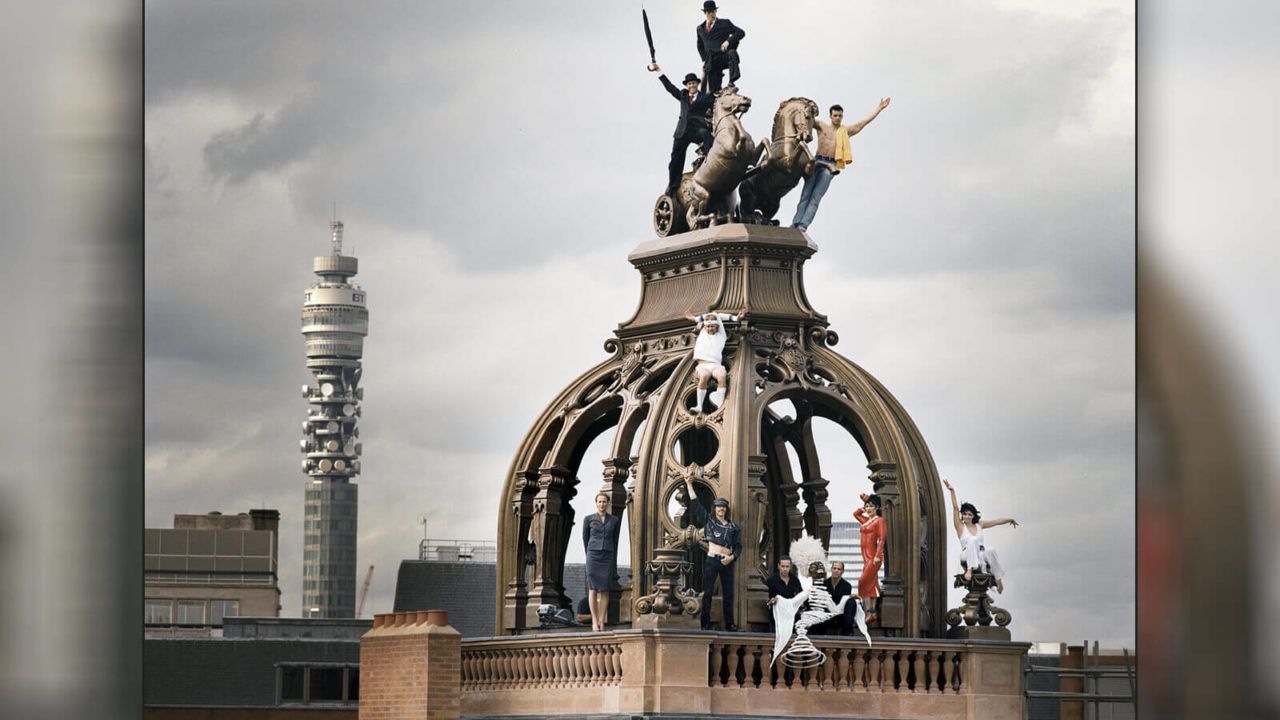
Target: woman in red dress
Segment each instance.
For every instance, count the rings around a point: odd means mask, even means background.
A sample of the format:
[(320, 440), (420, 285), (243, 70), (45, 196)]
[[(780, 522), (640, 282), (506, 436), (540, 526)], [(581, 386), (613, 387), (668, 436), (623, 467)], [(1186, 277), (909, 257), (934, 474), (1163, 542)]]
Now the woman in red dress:
[(859, 494), (865, 505), (853, 512), (854, 517), (861, 524), (860, 533), (860, 546), (863, 563), (863, 570), (858, 583), (858, 594), (863, 604), (869, 626), (878, 621), (876, 603), (881, 594), (878, 576), (884, 557), (884, 546), (886, 535), (885, 521), (881, 514), (881, 500), (877, 495)]

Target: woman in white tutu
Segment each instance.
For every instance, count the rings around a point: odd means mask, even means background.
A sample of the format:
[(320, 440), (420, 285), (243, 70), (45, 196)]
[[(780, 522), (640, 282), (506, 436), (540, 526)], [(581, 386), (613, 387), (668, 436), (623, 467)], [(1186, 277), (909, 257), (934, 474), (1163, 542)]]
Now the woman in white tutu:
[(1002, 593), (1004, 572), (995, 550), (985, 543), (984, 529), (1007, 523), (1014, 528), (1018, 527), (1017, 521), (1011, 518), (1005, 518), (983, 521), (974, 505), (968, 502), (958, 504), (954, 487), (944, 478), (943, 483), (949, 492), (953, 511), (953, 524), (960, 542), (960, 557), (961, 565), (965, 570), (965, 581), (971, 579), (974, 569), (988, 572), (995, 577), (997, 591)]

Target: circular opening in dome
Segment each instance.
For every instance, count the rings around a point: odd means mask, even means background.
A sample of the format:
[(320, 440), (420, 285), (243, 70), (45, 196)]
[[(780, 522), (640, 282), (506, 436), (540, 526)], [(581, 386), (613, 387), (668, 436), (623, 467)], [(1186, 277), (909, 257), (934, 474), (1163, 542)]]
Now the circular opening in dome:
[[(713, 378), (709, 380), (706, 393), (701, 411), (704, 413), (711, 413), (716, 411), (717, 407), (709, 396), (718, 388), (718, 384)], [(694, 413), (696, 409), (697, 390), (692, 388), (683, 399), (684, 408), (690, 413)]]
[[(683, 483), (671, 491), (666, 504), (667, 515), (677, 527), (684, 528), (693, 523), (692, 513), (687, 510), (687, 502)], [(705, 509), (710, 510), (713, 506), (715, 496), (710, 487), (700, 481), (694, 480), (693, 485), (696, 496)]]
[(683, 465), (705, 465), (714, 460), (718, 451), (718, 437), (708, 426), (687, 428), (675, 439), (674, 452), (677, 462)]

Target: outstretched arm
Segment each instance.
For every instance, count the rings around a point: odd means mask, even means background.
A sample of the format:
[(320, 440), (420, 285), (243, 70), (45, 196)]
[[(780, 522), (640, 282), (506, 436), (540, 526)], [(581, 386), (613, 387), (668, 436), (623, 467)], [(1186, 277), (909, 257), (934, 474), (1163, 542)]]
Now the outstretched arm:
[[(665, 73), (659, 75), (659, 79), (666, 90), (673, 97), (678, 100), (682, 100), (679, 89), (666, 77)], [(654, 71), (660, 71), (660, 68), (655, 64), (652, 69)]]
[(979, 523), (981, 527), (985, 529), (1004, 524), (1008, 524), (1015, 528), (1020, 524), (1015, 520), (1011, 518), (999, 518), (1001, 519), (989, 520), (984, 520)]
[(943, 484), (949, 492), (952, 510), (953, 524), (955, 530), (958, 537), (962, 536), (962, 524), (959, 511), (959, 506), (954, 489), (947, 479), (943, 479)]
[(693, 514), (695, 522), (700, 526), (705, 524), (708, 517), (707, 512), (698, 500), (691, 482), (690, 478), (686, 476), (685, 481), (685, 485), (688, 501), (688, 507)]
[(891, 99), (886, 97), (881, 99), (877, 107), (872, 113), (862, 120), (849, 126), (846, 133), (850, 136), (854, 135), (861, 131), (864, 127), (877, 117), (879, 113), (889, 105)]

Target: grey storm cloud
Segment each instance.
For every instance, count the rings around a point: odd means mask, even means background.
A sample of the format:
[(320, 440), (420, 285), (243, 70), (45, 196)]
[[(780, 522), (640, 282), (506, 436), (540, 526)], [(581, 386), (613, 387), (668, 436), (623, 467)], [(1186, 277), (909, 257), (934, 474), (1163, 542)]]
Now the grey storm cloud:
[[(492, 539), (499, 492), (512, 454), (531, 421), (565, 384), (606, 356), (601, 344), (634, 309), (640, 278), (624, 257), (652, 234), (650, 212), (664, 179), (676, 108), (650, 72), (638, 15), (605, 3), (162, 3), (147, 4), (146, 221), (147, 524), (163, 526), (174, 512), (239, 511), (262, 503), (280, 508), (284, 613), (299, 612), (302, 488), (296, 445), (306, 408), (297, 387), (307, 381), (298, 317), (312, 257), (328, 251), (327, 223), (336, 208), (347, 224), (346, 251), (359, 257), (371, 315), (366, 352), (359, 565), (377, 564), (370, 603), (389, 608), (396, 563), (415, 554), (424, 513), (433, 537)], [(995, 512), (1026, 524), (999, 539), (1011, 576), (1007, 603), (1032, 639), (1132, 638), (1132, 547), (1133, 187), (1132, 83), (1116, 66), (1132, 60), (1131, 12), (1049, 12), (976, 2), (855, 11), (814, 2), (765, 24), (769, 4), (740, 2), (727, 14), (746, 29), (743, 90), (756, 101), (743, 122), (758, 137), (780, 99), (802, 93), (859, 119), (886, 95), (893, 104), (854, 141), (855, 163), (835, 180), (811, 233), (821, 249), (807, 266), (809, 295), (842, 336), (839, 350), (886, 383), (922, 429), (941, 471)], [(660, 64), (672, 76), (694, 68), (695, 7), (650, 3)], [(865, 460), (848, 437), (834, 440), (822, 468), (835, 479), (832, 511), (846, 513), (866, 477)], [(1071, 524), (1060, 511), (1085, 496), (1110, 493), (1113, 509)], [(834, 12), (852, 29), (847, 43), (812, 43), (816, 19)], [(1060, 549), (1062, 532), (1088, 531), (1092, 566)], [(1121, 578), (1102, 595), (1077, 588), (1080, 579)], [(587, 457), (579, 474), (594, 483), (599, 467)], [(1106, 606), (1101, 616), (1075, 611), (1089, 602)], [(784, 199), (779, 219), (788, 222), (793, 196)]]

